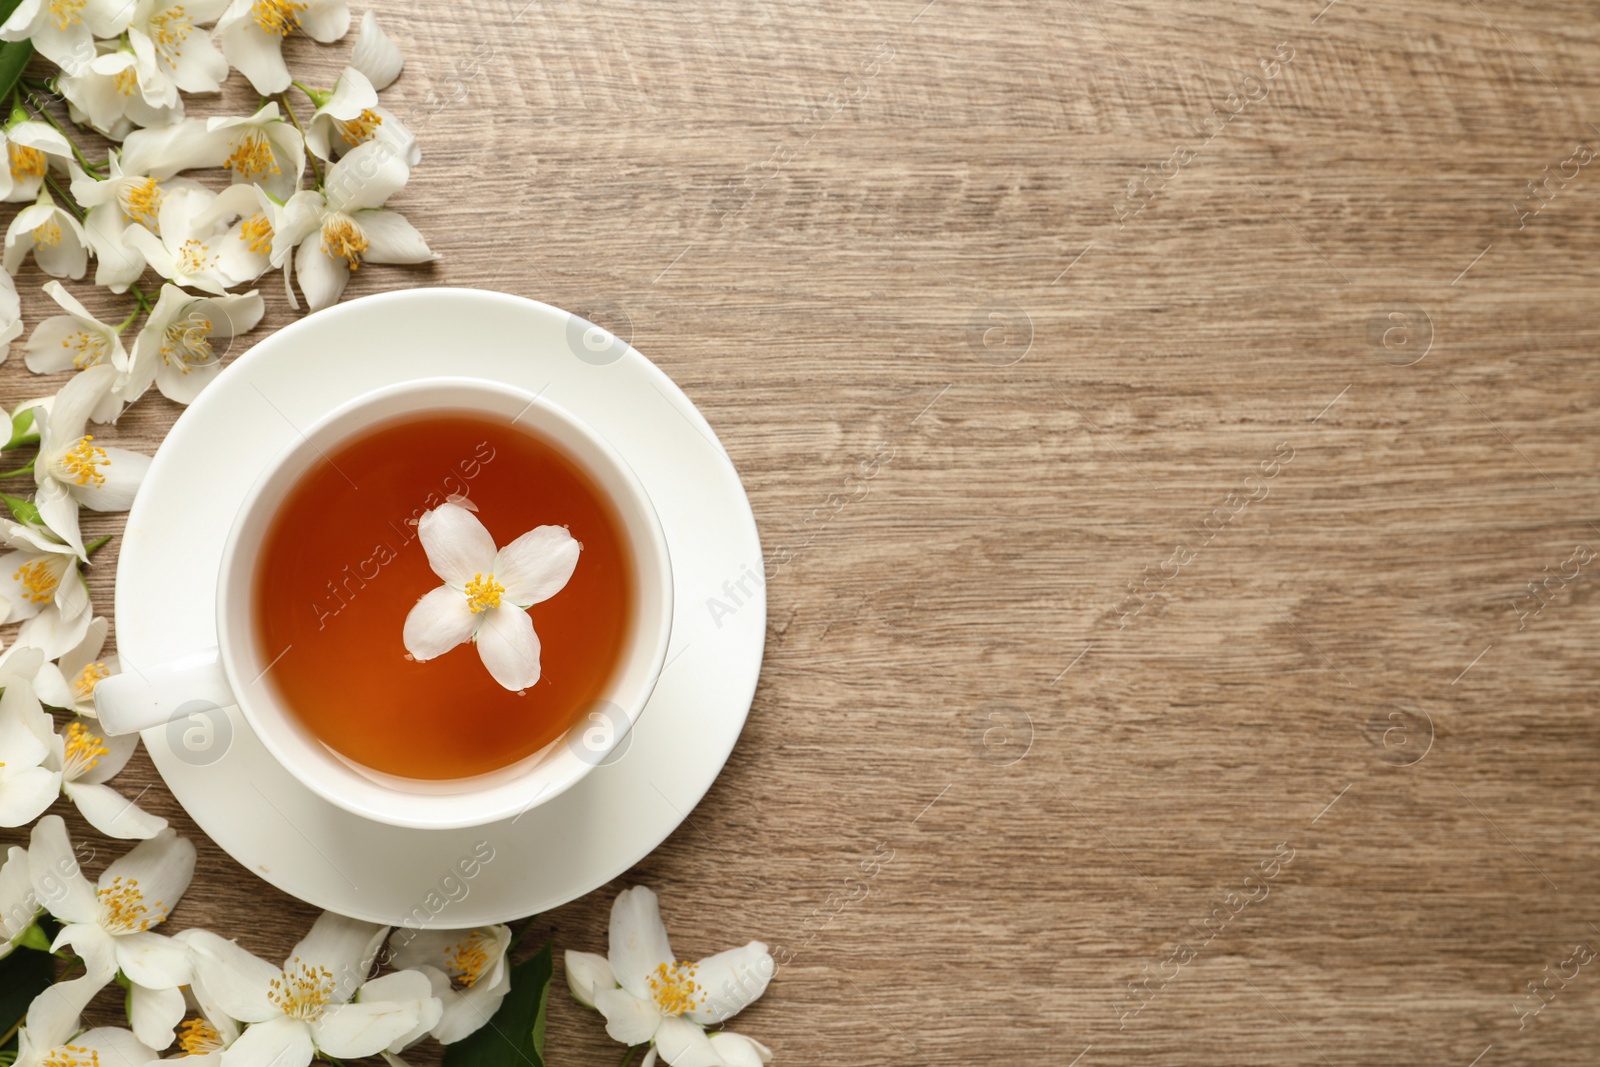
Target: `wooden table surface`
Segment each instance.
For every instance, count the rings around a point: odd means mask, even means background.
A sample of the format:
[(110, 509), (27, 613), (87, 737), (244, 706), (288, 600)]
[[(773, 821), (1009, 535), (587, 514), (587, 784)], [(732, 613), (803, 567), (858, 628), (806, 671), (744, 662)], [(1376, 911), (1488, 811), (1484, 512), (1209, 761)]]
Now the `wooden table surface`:
[[(349, 295), (423, 284), (490, 287), (589, 312), (666, 369), (708, 416), (744, 478), (772, 565), (767, 658), (747, 728), (724, 774), (681, 830), (618, 883), (535, 920), (564, 947), (600, 949), (611, 895), (633, 882), (658, 889), (679, 953), (692, 957), (759, 936), (787, 959), (766, 997), (733, 1024), (773, 1046), (780, 1064), (1592, 1064), (1600, 1004), (1596, 721), (1596, 597), (1600, 187), (1600, 17), (1582, 3), (1156, 0), (594, 3), (469, 0), (421, 13), (387, 0), (377, 9), (410, 61), (384, 103), (418, 127), (425, 160), (396, 202), (444, 256), (433, 268), (363, 268)], [(122, 781), (201, 844), (200, 871), (172, 926), (211, 925), (269, 957), (283, 954), (315, 914), (246, 873), (193, 828), (141, 753)], [(620, 1050), (562, 993), (549, 1021), (552, 1063), (612, 1064)], [(153, 449), (178, 410), (152, 394), (107, 439)], [(330, 84), (349, 48), (297, 42), (290, 59)], [(47, 390), (13, 357), (0, 371), (6, 403)], [(90, 581), (101, 611), (112, 604), (113, 540)], [(47, 312), (31, 267), (21, 278), (30, 323)], [(293, 317), (273, 282), (265, 331)], [(218, 110), (253, 100), (236, 76)]]

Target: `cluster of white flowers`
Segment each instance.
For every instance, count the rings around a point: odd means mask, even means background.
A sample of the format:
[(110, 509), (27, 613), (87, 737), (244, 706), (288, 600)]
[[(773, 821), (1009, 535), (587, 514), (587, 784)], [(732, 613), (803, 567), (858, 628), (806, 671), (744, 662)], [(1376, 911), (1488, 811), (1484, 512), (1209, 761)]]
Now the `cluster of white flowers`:
[[(101, 658), (106, 622), (95, 617), (81, 569), (98, 543), (84, 544), (79, 510), (124, 511), (130, 506), (150, 461), (145, 455), (108, 445), (89, 424), (110, 424), (152, 387), (177, 403), (190, 403), (220, 370), (219, 346), (259, 324), (265, 305), (251, 284), (270, 269), (280, 269), (292, 305), (295, 278), (312, 311), (337, 302), (353, 272), (366, 262), (415, 263), (434, 258), (420, 234), (385, 202), (404, 186), (420, 157), (415, 138), (376, 96), (399, 76), (404, 59), (368, 11), (347, 63), (332, 90), (320, 91), (292, 78), (281, 53), (285, 37), (297, 31), (323, 43), (345, 37), (352, 18), (343, 0), (23, 0), (0, 26), (2, 49), (31, 48), (60, 68), (49, 79), (17, 78), (0, 135), (0, 201), (23, 204), (5, 230), (0, 281), (0, 362), (25, 329), (13, 276), (29, 258), (51, 279), (42, 287), (62, 312), (37, 322), (22, 349), (27, 368), (41, 374), (76, 372), (55, 394), (0, 410), (0, 467), (14, 467), (7, 454), (36, 447), (36, 455), (0, 478), (33, 474), (32, 499), (0, 494), (12, 521), (0, 521), (0, 624), (22, 624), (0, 670), (30, 685), (7, 700), (39, 700), (79, 716), (38, 753), (22, 734), (0, 735), (0, 825), (18, 826), (36, 817), (54, 787), (67, 793), (96, 827), (115, 836), (146, 839), (162, 827), (102, 785), (127, 760), (133, 741), (101, 740), (81, 719), (92, 714), (94, 684), (116, 669), (114, 657)], [(184, 94), (217, 93), (233, 67), (268, 98), (249, 116), (185, 117)], [(93, 259), (96, 283), (135, 305), (120, 324), (99, 321), (62, 282), (83, 280)], [(119, 143), (97, 164), (79, 143), (86, 128)], [(287, 94), (293, 87), (315, 110), (302, 125)], [(162, 279), (153, 301), (139, 285), (151, 271)], [(185, 174), (210, 169), (220, 192)], [(143, 314), (144, 320), (129, 344), (123, 335)], [(52, 113), (65, 100), (66, 120)]]
[[(69, 948), (81, 959), (85, 974), (53, 984), (34, 999), (20, 1028), (15, 1067), (91, 1067), (113, 1051), (121, 1067), (142, 1067), (176, 1044), (186, 1057), (209, 1057), (200, 1067), (307, 1067), (315, 1056), (333, 1060), (382, 1054), (395, 1067), (404, 1067), (400, 1054), (428, 1036), (450, 1044), (486, 1025), (510, 989), (509, 930), (503, 926), (451, 931), (405, 931), (390, 939), (391, 928), (324, 913), (279, 968), (207, 930), (189, 929), (169, 937), (156, 931), (188, 888), (195, 867), (195, 848), (166, 828), (109, 864), (95, 883), (83, 876), (61, 818), (51, 815), (34, 826), (27, 849), (12, 846), (0, 870), (0, 958), (19, 946), (56, 951)], [(82, 1011), (115, 977), (125, 988), (129, 1027), (82, 1028)], [(60, 925), (52, 942), (36, 923), (45, 911)], [(5, 730), (15, 728), (15, 710), (7, 710)]]

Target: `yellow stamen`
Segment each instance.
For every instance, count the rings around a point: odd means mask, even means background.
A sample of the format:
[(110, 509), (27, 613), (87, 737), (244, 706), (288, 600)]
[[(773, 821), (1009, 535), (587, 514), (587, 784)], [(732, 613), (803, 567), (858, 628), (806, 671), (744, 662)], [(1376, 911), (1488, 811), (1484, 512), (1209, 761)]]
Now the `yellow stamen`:
[(270, 255), (274, 232), (271, 222), (265, 215), (257, 214), (244, 221), (240, 228), (240, 238), (252, 252), (263, 255)]
[(8, 146), (9, 167), (14, 180), (20, 181), (29, 176), (42, 177), (47, 173), (47, 158), (43, 152), (31, 147), (11, 142)]
[(62, 239), (61, 226), (51, 217), (32, 230), (32, 235), (35, 245), (51, 247), (59, 245)]
[(335, 986), (334, 976), (325, 968), (301, 963), (296, 966), (285, 970), (280, 978), (272, 979), (267, 998), (285, 1015), (309, 1022), (321, 1016), (332, 997)]
[(231, 153), (223, 165), (243, 178), (250, 179), (269, 174), (277, 175), (281, 173), (269, 139), (263, 131), (258, 128), (249, 129), (233, 144)]
[(49, 0), (48, 8), (58, 30), (65, 30), (69, 27), (82, 21), (81, 13), (87, 4), (87, 0)]
[(201, 1055), (213, 1052), (222, 1051), (224, 1047), (219, 1032), (203, 1019), (198, 1017), (184, 1022), (179, 1029), (177, 1044), (186, 1055)]
[(143, 932), (165, 920), (164, 902), (157, 901), (154, 905), (146, 905), (143, 892), (139, 888), (138, 880), (118, 876), (107, 886), (98, 890), (98, 900), (101, 910), (101, 925), (112, 932), (121, 934)]
[(466, 938), (452, 946), (446, 954), (446, 968), (454, 979), (464, 988), (471, 988), (482, 978), (491, 961), (491, 951), (495, 945), (491, 937), (478, 930), (473, 930)]
[(160, 187), (160, 179), (146, 177), (141, 179), (129, 179), (120, 183), (117, 195), (119, 203), (128, 221), (140, 223), (155, 232), (159, 232), (159, 214), (165, 193)]
[(251, 10), (252, 19), (266, 32), (284, 36), (300, 25), (300, 13), (307, 9), (308, 4), (297, 0), (255, 0)]
[(146, 31), (157, 49), (165, 53), (170, 62), (180, 56), (182, 46), (192, 30), (193, 25), (182, 5), (175, 5), (150, 16)]
[(160, 352), (163, 362), (169, 366), (176, 365), (185, 375), (193, 368), (212, 364), (217, 358), (209, 339), (212, 329), (212, 320), (191, 315), (183, 320), (170, 323), (164, 332)]
[(105, 478), (98, 468), (110, 466), (110, 461), (104, 449), (92, 445), (93, 435), (85, 435), (61, 458), (60, 464), (64, 472), (78, 485), (104, 486)]
[(356, 118), (346, 121), (336, 121), (335, 125), (344, 140), (352, 146), (360, 144), (373, 137), (377, 128), (382, 124), (383, 120), (381, 116), (369, 109), (363, 109)]
[(206, 270), (215, 264), (219, 257), (215, 255), (208, 255), (209, 250), (202, 240), (191, 238), (184, 242), (179, 252), (179, 267), (181, 271), (191, 274), (196, 274)]
[(13, 579), (21, 582), (23, 598), (31, 603), (40, 604), (47, 602), (53, 597), (59, 583), (59, 576), (51, 570), (43, 559), (38, 559), (22, 565), (13, 575)]
[(363, 255), (368, 247), (368, 241), (354, 220), (343, 214), (334, 214), (325, 221), (322, 228), (323, 249), (331, 258), (344, 258), (350, 271), (359, 270)]
[(61, 346), (74, 352), (73, 359), (74, 365), (80, 368), (98, 365), (106, 354), (108, 346), (104, 336), (79, 329), (62, 340)]
[(706, 999), (706, 994), (693, 979), (697, 969), (696, 965), (682, 961), (669, 964), (663, 962), (648, 978), (652, 996), (657, 1006), (664, 1015), (677, 1016), (703, 1005)]
[(498, 607), (501, 601), (501, 597), (505, 590), (503, 585), (497, 582), (492, 574), (486, 577), (480, 573), (465, 585), (464, 591), (468, 599), (471, 613), (476, 614)]
[(66, 1045), (50, 1050), (41, 1061), (41, 1067), (100, 1067), (98, 1052), (81, 1046)]
[(113, 86), (124, 97), (132, 97), (138, 88), (138, 80), (136, 71), (134, 67), (130, 66), (113, 73)]
[(110, 750), (105, 746), (103, 737), (93, 733), (79, 721), (68, 725), (64, 740), (64, 775), (70, 779), (81, 777), (97, 765), (100, 757), (108, 755)]
[(99, 681), (109, 676), (111, 670), (102, 662), (98, 661), (85, 665), (73, 680), (72, 684), (75, 691), (80, 699), (88, 699), (92, 696)]

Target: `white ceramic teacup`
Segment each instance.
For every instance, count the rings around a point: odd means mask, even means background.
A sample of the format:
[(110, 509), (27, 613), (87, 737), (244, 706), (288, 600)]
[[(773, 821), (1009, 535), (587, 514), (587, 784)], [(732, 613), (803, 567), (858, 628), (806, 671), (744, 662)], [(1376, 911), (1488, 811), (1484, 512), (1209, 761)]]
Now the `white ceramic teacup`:
[[(101, 724), (112, 735), (158, 727), (190, 712), (199, 700), (224, 708), (235, 704), (271, 755), (311, 790), (340, 807), (376, 821), (406, 827), (442, 829), (482, 825), (514, 817), (573, 786), (627, 735), (653, 690), (666, 658), (672, 619), (673, 586), (667, 547), (654, 506), (630, 467), (603, 438), (558, 405), (506, 384), (474, 378), (431, 378), (383, 388), (356, 398), (309, 428), (260, 476), (240, 507), (223, 550), (217, 592), (217, 649), (159, 665), (130, 665), (97, 685), (94, 699)], [(585, 472), (609, 499), (619, 520), (632, 565), (637, 600), (619, 666), (602, 701), (605, 722), (597, 712), (538, 753), (485, 775), (442, 781), (399, 778), (359, 766), (313, 737), (284, 704), (267, 676), (269, 670), (252, 631), (254, 565), (272, 517), (286, 493), (339, 443), (373, 425), (408, 415), (437, 414), (453, 411), (501, 417), (530, 429), (553, 444)]]

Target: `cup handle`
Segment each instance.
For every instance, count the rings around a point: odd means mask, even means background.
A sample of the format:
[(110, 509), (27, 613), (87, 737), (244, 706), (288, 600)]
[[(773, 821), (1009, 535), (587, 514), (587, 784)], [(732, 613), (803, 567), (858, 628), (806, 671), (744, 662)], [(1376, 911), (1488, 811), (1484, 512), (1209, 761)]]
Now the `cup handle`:
[(179, 717), (182, 710), (201, 700), (221, 708), (238, 703), (222, 669), (218, 649), (212, 649), (139, 670), (127, 669), (98, 683), (94, 691), (94, 703), (99, 721), (109, 735), (131, 734), (162, 725)]

